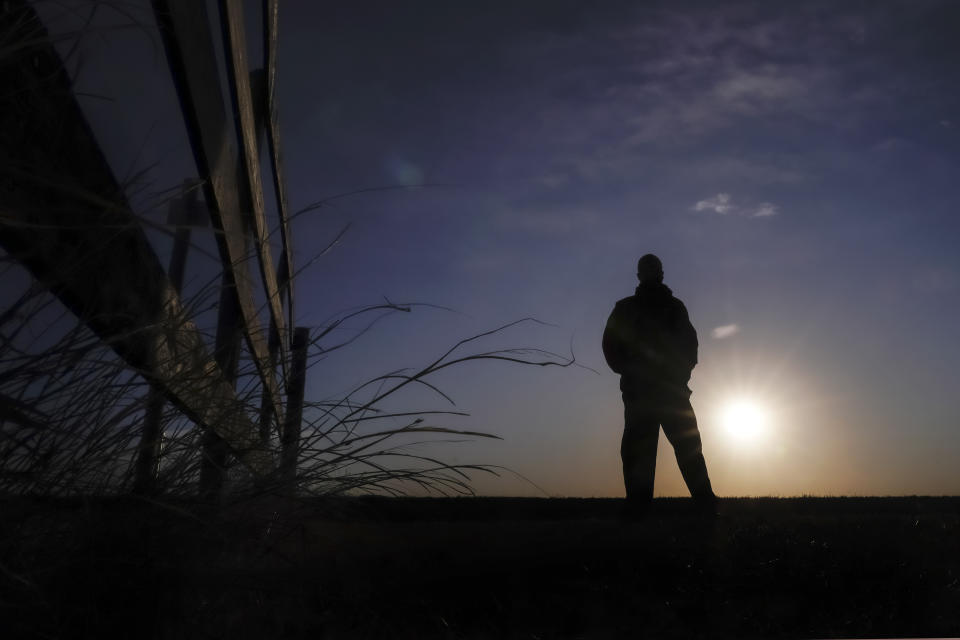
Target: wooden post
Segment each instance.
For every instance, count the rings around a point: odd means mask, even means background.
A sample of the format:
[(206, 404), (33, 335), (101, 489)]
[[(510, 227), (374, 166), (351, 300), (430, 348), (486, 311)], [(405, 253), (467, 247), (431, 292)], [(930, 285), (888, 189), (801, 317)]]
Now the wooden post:
[(205, 219), (199, 207), (197, 184), (195, 180), (185, 179), (183, 183), (183, 197), (173, 202), (169, 213), (168, 224), (176, 227), (168, 274), (171, 282), (178, 293), (182, 292), (188, 250), (190, 245), (191, 228), (204, 224)]
[(292, 495), (296, 489), (296, 476), (299, 453), (301, 428), (305, 387), (306, 362), (310, 338), (308, 327), (297, 327), (294, 332), (291, 350), (292, 360), (285, 424), (281, 436), (281, 445), (280, 478), (281, 490)]
[[(138, 455), (135, 469), (134, 492), (139, 495), (152, 495), (158, 490), (157, 482), (162, 441), (161, 425), (163, 411), (165, 404), (163, 391), (155, 385), (150, 385), (144, 413), (144, 425), (138, 450)], [(192, 187), (194, 182), (188, 179), (184, 181), (184, 197), (171, 199), (168, 216), (168, 225), (176, 228), (168, 273), (171, 284), (177, 294), (181, 294), (192, 227), (203, 219), (197, 215), (197, 192)]]
[[(232, 386), (236, 383), (242, 338), (244, 334), (244, 322), (234, 281), (230, 276), (230, 270), (225, 270), (221, 283), (216, 340), (214, 356)], [(199, 487), (199, 494), (204, 501), (212, 503), (218, 501), (222, 495), (229, 460), (227, 444), (212, 429), (203, 434)], [(258, 433), (261, 447), (267, 451), (269, 442), (263, 436), (264, 424), (273, 414), (273, 398), (268, 384), (264, 384), (263, 397)], [(257, 91), (264, 81), (262, 70), (255, 70), (250, 73), (251, 91)], [(244, 224), (243, 245), (243, 255), (247, 253), (249, 246), (248, 226)], [(275, 353), (269, 352), (268, 369), (275, 370)], [(274, 330), (271, 322), (271, 338)], [(263, 116), (255, 111), (255, 116)]]
[(290, 234), (286, 186), (283, 172), (281, 146), (276, 95), (276, 80), (279, 15), (279, 0), (263, 0), (262, 4), (266, 84), (265, 94), (266, 100), (268, 154), (270, 158), (283, 248), (277, 273), (278, 283), (282, 303), (286, 292), (287, 316), (287, 327), (294, 327), (293, 254)]
[[(229, 269), (225, 271), (222, 277), (218, 310), (218, 324), (215, 342), (214, 357), (231, 387), (235, 389), (244, 326), (243, 317)], [(222, 495), (228, 461), (229, 450), (223, 439), (213, 430), (207, 429), (203, 435), (199, 490), (202, 500), (213, 503), (218, 501)]]
[[(257, 153), (259, 154), (263, 135), (265, 131), (265, 120), (267, 104), (266, 95), (266, 72), (262, 69), (255, 69), (249, 72), (249, 85), (252, 102), (254, 129)], [(274, 407), (268, 388), (264, 386), (261, 402), (259, 421), (259, 434), (262, 445), (265, 449), (270, 447), (271, 427), (275, 417), (278, 421), (281, 417), (274, 414)], [(268, 361), (270, 369), (276, 371), (278, 353), (283, 342), (279, 330), (272, 316), (269, 321), (268, 342)], [(282, 305), (284, 290), (280, 284), (280, 300)], [(287, 363), (283, 360), (283, 371), (287, 372)], [(278, 422), (278, 431), (280, 426)]]
[(164, 394), (154, 385), (150, 385), (144, 411), (143, 427), (137, 453), (133, 491), (135, 495), (147, 496), (156, 494), (159, 490), (158, 481), (160, 454), (162, 439), (161, 426), (163, 410), (165, 405)]
[[(263, 385), (269, 392), (275, 415), (282, 416), (283, 408), (274, 370), (270, 366), (267, 343), (254, 300), (254, 285), (249, 270), (246, 219), (250, 201), (249, 168), (242, 164), (233, 141), (236, 133), (220, 90), (220, 70), (212, 39), (211, 26), (206, 3), (193, 0), (151, 0), (179, 97), (198, 170), (204, 181), (204, 193), (215, 231), (223, 265), (228, 272), (228, 291), (235, 296), (243, 323), (243, 334)], [(265, 281), (271, 315), (279, 318), (278, 327), (283, 328), (273, 266), (263, 266), (263, 253), (258, 253)], [(250, 106), (248, 78), (243, 76), (244, 91), (240, 91), (240, 99), (246, 93), (246, 105)], [(257, 235), (257, 248), (263, 252), (265, 238)]]
[(0, 180), (0, 244), (131, 367), (163, 391), (164, 396), (201, 427), (215, 430), (257, 478), (273, 475), (273, 457), (261, 449), (255, 426), (244, 413), (218, 365), (210, 357), (202, 335), (187, 316), (180, 299), (125, 198), (72, 93), (71, 82), (40, 21), (27, 1), (5, 0), (0, 5), (0, 42), (23, 43), (0, 59), (0, 152), (5, 157)]
[[(247, 48), (244, 23), (244, 9), (242, 0), (219, 0), (221, 24), (225, 42), (228, 84), (232, 100), (237, 137), (240, 143), (240, 165), (245, 174), (247, 188), (243, 204), (250, 214), (249, 219), (254, 238), (254, 244), (267, 297), (267, 306), (275, 334), (282, 335), (285, 325), (278, 288), (276, 273), (272, 258), (264, 209), (264, 201), (258, 149), (258, 138), (261, 129), (256, 126), (254, 98), (250, 84), (250, 73), (246, 52)], [(277, 341), (284, 356), (282, 341), (277, 337)], [(282, 365), (286, 367), (286, 358), (281, 358)]]

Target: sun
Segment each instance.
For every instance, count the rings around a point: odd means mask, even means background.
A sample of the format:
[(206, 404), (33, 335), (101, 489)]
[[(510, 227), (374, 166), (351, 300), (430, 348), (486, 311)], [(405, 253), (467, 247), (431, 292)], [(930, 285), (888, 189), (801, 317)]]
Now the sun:
[(757, 402), (747, 399), (738, 399), (730, 402), (724, 407), (721, 413), (721, 423), (727, 434), (737, 441), (743, 443), (750, 443), (755, 442), (764, 436), (768, 426), (768, 416), (764, 408)]

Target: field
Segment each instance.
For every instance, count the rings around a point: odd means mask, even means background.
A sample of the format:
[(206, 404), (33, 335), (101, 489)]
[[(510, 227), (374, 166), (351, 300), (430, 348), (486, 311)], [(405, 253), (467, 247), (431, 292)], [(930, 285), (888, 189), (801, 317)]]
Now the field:
[(646, 518), (632, 523), (620, 518), (621, 501), (610, 499), (407, 499), (365, 498), (284, 502), (268, 500), (231, 506), (215, 516), (197, 505), (127, 501), (5, 501), (1, 540), (3, 637), (77, 637), (406, 638), (835, 637), (960, 637), (960, 498), (857, 498), (723, 499), (719, 518), (695, 514), (685, 499), (658, 499)]

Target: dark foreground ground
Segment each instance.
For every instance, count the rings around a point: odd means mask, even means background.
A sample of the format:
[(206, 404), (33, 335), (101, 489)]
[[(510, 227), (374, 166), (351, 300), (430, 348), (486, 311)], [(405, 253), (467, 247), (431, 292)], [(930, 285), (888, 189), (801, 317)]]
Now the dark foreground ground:
[(468, 498), (464, 499), (361, 499), (278, 504), (270, 501), (237, 505), (218, 515), (189, 504), (152, 505), (128, 501), (69, 502), (5, 501), (0, 529), (0, 637), (394, 638), (851, 637), (960, 637), (960, 498), (726, 499), (718, 519), (695, 515), (683, 499), (660, 499), (642, 522), (621, 523), (618, 500)]

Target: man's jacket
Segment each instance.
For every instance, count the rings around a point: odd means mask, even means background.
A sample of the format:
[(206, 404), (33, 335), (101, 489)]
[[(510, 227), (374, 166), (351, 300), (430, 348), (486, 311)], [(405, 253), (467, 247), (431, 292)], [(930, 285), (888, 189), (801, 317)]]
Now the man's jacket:
[(622, 390), (650, 385), (654, 386), (685, 385), (697, 361), (698, 342), (696, 332), (690, 321), (684, 304), (672, 295), (672, 291), (661, 283), (641, 283), (634, 295), (618, 301), (608, 320), (603, 336), (602, 345), (605, 358), (611, 369), (622, 376), (621, 385)]

